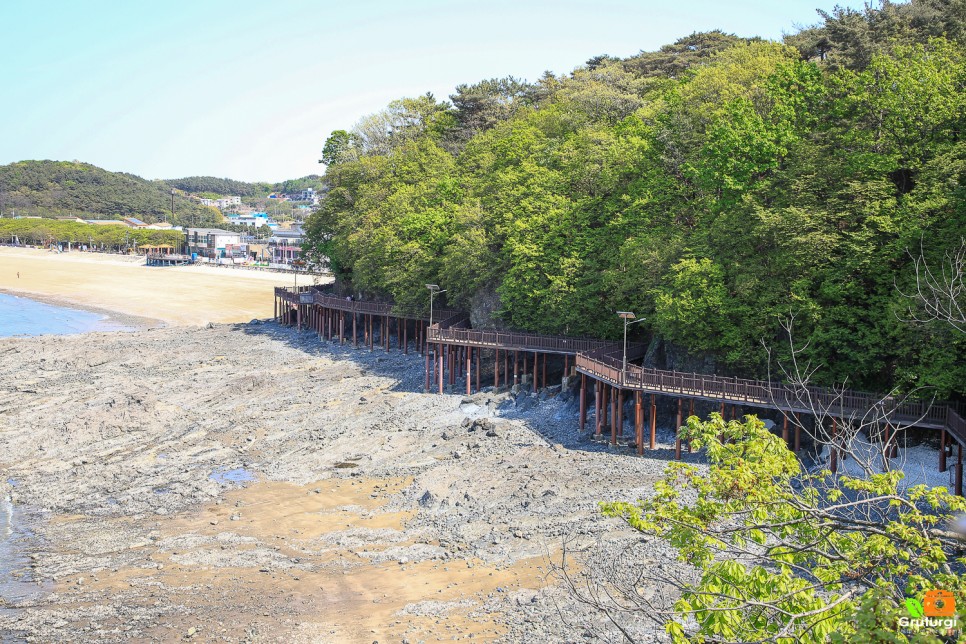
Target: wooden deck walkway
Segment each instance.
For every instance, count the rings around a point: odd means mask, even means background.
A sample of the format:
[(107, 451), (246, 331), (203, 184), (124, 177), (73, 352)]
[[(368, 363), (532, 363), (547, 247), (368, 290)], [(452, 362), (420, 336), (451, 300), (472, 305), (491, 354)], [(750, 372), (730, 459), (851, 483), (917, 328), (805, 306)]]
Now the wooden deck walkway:
[[(592, 384), (596, 435), (610, 423), (612, 444), (623, 432), (624, 394), (634, 395), (634, 423), (638, 453), (643, 453), (645, 421), (650, 421), (650, 448), (655, 448), (657, 394), (678, 399), (678, 426), (684, 420), (682, 400), (689, 400), (692, 413), (695, 399), (718, 403), (724, 415), (725, 405), (775, 409), (784, 416), (783, 437), (798, 451), (800, 426), (797, 422), (794, 444), (788, 436), (788, 418), (820, 410), (834, 421), (855, 420), (872, 411), (883, 424), (886, 445), (895, 426), (913, 426), (941, 430), (940, 471), (946, 471), (946, 458), (952, 455), (953, 441), (957, 442), (956, 493), (963, 494), (963, 448), (966, 444), (966, 415), (952, 403), (906, 399), (863, 392), (816, 387), (798, 388), (773, 382), (645, 368), (634, 363), (645, 356), (646, 346), (635, 344), (627, 345), (627, 369), (623, 369), (623, 345), (599, 339), (470, 329), (467, 316), (459, 311), (436, 309), (432, 325), (424, 314), (400, 312), (390, 303), (356, 301), (326, 293), (315, 287), (301, 287), (298, 292), (280, 287), (275, 289), (277, 319), (281, 310), (280, 303), (296, 316), (297, 325), (304, 320), (323, 337), (345, 341), (347, 314), (352, 326), (351, 340), (358, 347), (357, 319), (363, 319), (363, 339), (372, 351), (378, 326), (380, 345), (389, 351), (392, 320), (396, 320), (396, 335), (400, 348), (408, 351), (408, 330), (413, 327), (417, 350), (426, 356), (426, 392), (433, 386), (443, 393), (447, 379), (451, 391), (457, 379), (465, 377), (466, 394), (472, 393), (474, 364), (476, 390), (481, 389), (481, 351), (493, 351), (493, 386), (509, 386), (527, 382), (546, 384), (548, 355), (563, 357), (564, 376), (581, 374), (580, 429), (584, 430), (588, 408), (588, 378)], [(644, 395), (650, 395), (650, 411), (645, 415)], [(679, 458), (682, 446), (679, 438), (675, 451)], [(528, 364), (532, 365), (528, 382)]]

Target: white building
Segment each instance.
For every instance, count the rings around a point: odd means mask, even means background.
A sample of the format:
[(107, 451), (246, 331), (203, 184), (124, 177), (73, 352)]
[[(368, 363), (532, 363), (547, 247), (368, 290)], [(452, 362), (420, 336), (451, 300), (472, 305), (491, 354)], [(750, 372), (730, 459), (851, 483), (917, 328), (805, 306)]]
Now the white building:
[(220, 229), (198, 228), (187, 228), (186, 233), (186, 244), (188, 253), (211, 259), (217, 259), (237, 256), (238, 255), (245, 256), (247, 252), (247, 245), (241, 243), (241, 234)]

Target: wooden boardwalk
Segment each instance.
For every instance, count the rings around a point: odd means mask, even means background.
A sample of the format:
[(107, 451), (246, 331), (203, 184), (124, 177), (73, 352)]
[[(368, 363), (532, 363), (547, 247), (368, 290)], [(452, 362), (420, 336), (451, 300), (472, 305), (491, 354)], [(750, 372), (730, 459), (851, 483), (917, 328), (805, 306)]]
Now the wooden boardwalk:
[[(410, 329), (416, 350), (425, 355), (426, 369), (425, 390), (452, 391), (458, 379), (465, 379), (466, 394), (472, 393), (475, 373), (476, 390), (480, 390), (483, 352), (492, 353), (493, 387), (547, 384), (547, 357), (563, 358), (563, 375), (580, 376), (579, 431), (586, 429), (589, 401), (594, 405), (595, 435), (600, 436), (610, 424), (610, 442), (615, 445), (623, 438), (625, 395), (633, 396), (634, 445), (641, 454), (646, 441), (653, 450), (656, 444), (656, 395), (677, 399), (677, 426), (685, 419), (684, 400), (693, 414), (695, 400), (717, 403), (724, 417), (729, 404), (734, 418), (736, 406), (775, 409), (783, 415), (782, 436), (796, 452), (800, 447), (800, 414), (812, 414), (819, 410), (832, 421), (833, 436), (836, 423), (872, 416), (882, 428), (880, 437), (887, 451), (894, 450), (894, 428), (905, 425), (941, 431), (939, 469), (945, 472), (947, 458), (957, 452), (954, 473), (956, 494), (963, 494), (963, 448), (966, 444), (966, 423), (962, 410), (949, 403), (908, 399), (842, 389), (790, 386), (773, 382), (645, 368), (634, 363), (645, 356), (646, 346), (628, 344), (625, 370), (623, 345), (599, 339), (471, 329), (465, 313), (437, 308), (432, 325), (425, 314), (400, 311), (390, 303), (364, 302), (329, 294), (315, 287), (303, 287), (298, 290), (276, 287), (276, 319), (316, 330), (322, 338), (359, 345), (358, 323), (362, 326), (361, 340), (373, 351), (377, 333), (380, 347), (388, 351), (394, 324), (398, 347), (408, 353)], [(794, 440), (789, 436), (789, 417), (795, 426)], [(680, 438), (674, 447), (679, 459), (682, 447)], [(645, 441), (645, 425), (650, 425), (649, 440)]]

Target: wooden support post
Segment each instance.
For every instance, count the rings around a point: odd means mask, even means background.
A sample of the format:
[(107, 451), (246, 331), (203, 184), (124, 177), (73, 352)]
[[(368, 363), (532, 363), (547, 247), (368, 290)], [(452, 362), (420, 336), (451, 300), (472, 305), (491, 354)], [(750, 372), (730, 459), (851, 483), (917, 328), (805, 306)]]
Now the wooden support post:
[(656, 448), (656, 395), (651, 393), (650, 420), (650, 449), (653, 450)]
[(594, 383), (595, 405), (595, 436), (599, 436), (601, 433), (601, 414), (602, 394), (600, 381), (595, 380)]
[(499, 387), (500, 363), (500, 350), (496, 348), (494, 356), (494, 388), (496, 391)]
[[(476, 348), (476, 390), (479, 392), (481, 389), (481, 348)], [(474, 350), (471, 348), (466, 349), (470, 352)]]
[(678, 401), (678, 406), (676, 419), (675, 436), (675, 460), (681, 460), (682, 443), (680, 435), (682, 424), (683, 404), (683, 400), (679, 398)]
[(505, 387), (509, 385), (509, 352), (505, 350), (503, 353), (504, 357), (503, 382)]
[(426, 368), (424, 392), (428, 393), (430, 389), (430, 359), (429, 352), (426, 352), (425, 357), (425, 368)]
[(404, 319), (403, 326), (403, 349), (404, 355), (408, 355), (408, 320)]
[(457, 347), (447, 347), (450, 358), (450, 363), (449, 367), (450, 371), (448, 385), (451, 392), (455, 384), (458, 370), (457, 355)]
[(339, 326), (338, 333), (340, 347), (344, 342), (344, 336), (345, 318), (344, 313), (340, 311), (339, 316)]
[[(691, 398), (689, 408), (689, 418), (694, 416), (694, 399)], [(688, 446), (688, 453), (692, 453), (693, 449), (691, 441), (689, 439)]]
[(353, 344), (354, 348), (358, 348), (357, 322), (357, 314), (353, 312), (352, 315), (352, 324), (353, 340)]
[(565, 359), (564, 372), (563, 376), (564, 378), (569, 377), (569, 354), (565, 354)]
[(788, 418), (787, 414), (783, 414), (783, 420), (782, 437), (786, 445), (786, 447), (790, 447), (790, 440), (788, 426)]
[(610, 396), (610, 414), (611, 436), (611, 445), (617, 445), (617, 416), (618, 416), (616, 407), (617, 405), (617, 391), (613, 387)]
[(442, 395), (444, 387), (444, 364), (443, 345), (439, 343), (438, 348), (439, 355), (438, 360), (438, 380), (439, 394)]
[(278, 300), (277, 296), (273, 298), (274, 300), (274, 308), (273, 321), (277, 322), (278, 316)]
[(545, 353), (543, 354), (542, 373), (542, 383), (541, 388), (546, 390), (547, 383), (546, 385), (547, 371), (547, 354)]
[(617, 410), (617, 418), (618, 438), (624, 438), (624, 389), (618, 389)]
[(581, 374), (581, 383), (579, 405), (579, 432), (583, 433), (586, 423), (586, 374)]
[(469, 395), (471, 394), (471, 373), (472, 351), (471, 347), (466, 350), (466, 394)]
[(539, 373), (538, 375), (539, 367), (538, 360), (539, 354), (536, 352), (534, 352), (533, 365), (533, 386), (532, 388), (533, 392), (537, 392), (539, 381), (538, 382)]
[(947, 471), (946, 454), (946, 432), (944, 428), (941, 431), (940, 447), (939, 456), (939, 472), (941, 473)]
[[(518, 383), (518, 351), (514, 350), (513, 367), (513, 383), (515, 387)], [(597, 388), (595, 384), (595, 390)]]
[(638, 456), (643, 454), (643, 418), (642, 395), (641, 391), (635, 391), (635, 400), (634, 404), (635, 410), (634, 418), (635, 428), (635, 439)]
[(388, 353), (390, 350), (390, 318), (387, 314), (384, 317), (384, 323), (383, 332), (385, 335), (384, 341), (385, 351)]

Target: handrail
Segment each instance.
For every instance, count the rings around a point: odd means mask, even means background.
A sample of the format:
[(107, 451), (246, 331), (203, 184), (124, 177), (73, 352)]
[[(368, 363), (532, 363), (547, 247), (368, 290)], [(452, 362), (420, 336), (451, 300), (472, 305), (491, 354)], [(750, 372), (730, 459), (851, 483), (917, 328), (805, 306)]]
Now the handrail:
[(595, 376), (623, 388), (690, 396), (716, 400), (782, 408), (792, 411), (810, 411), (810, 403), (827, 409), (830, 414), (842, 417), (880, 407), (884, 415), (895, 420), (946, 429), (961, 442), (966, 444), (966, 423), (956, 412), (951, 404), (926, 401), (897, 400), (869, 393), (816, 387), (801, 388), (755, 380), (653, 369), (629, 364), (626, 371), (621, 370), (620, 347), (589, 354), (578, 354), (576, 362), (578, 370)]
[[(359, 313), (383, 316), (402, 317), (419, 320), (428, 320), (428, 316), (420, 315), (405, 314), (398, 311), (393, 304), (380, 302), (355, 300), (323, 292), (316, 286), (307, 286), (298, 288), (299, 293), (312, 292), (313, 303), (331, 309), (352, 313)], [(296, 293), (289, 287), (275, 287), (276, 296), (290, 303), (299, 303)], [(447, 309), (437, 309), (441, 315), (453, 315), (454, 311)]]
[(549, 336), (537, 334), (495, 331), (460, 328), (442, 323), (430, 327), (427, 336), (428, 341), (467, 344), (483, 347), (492, 347), (509, 350), (535, 351), (573, 355), (586, 351), (590, 351), (612, 344), (605, 341), (564, 336)]

